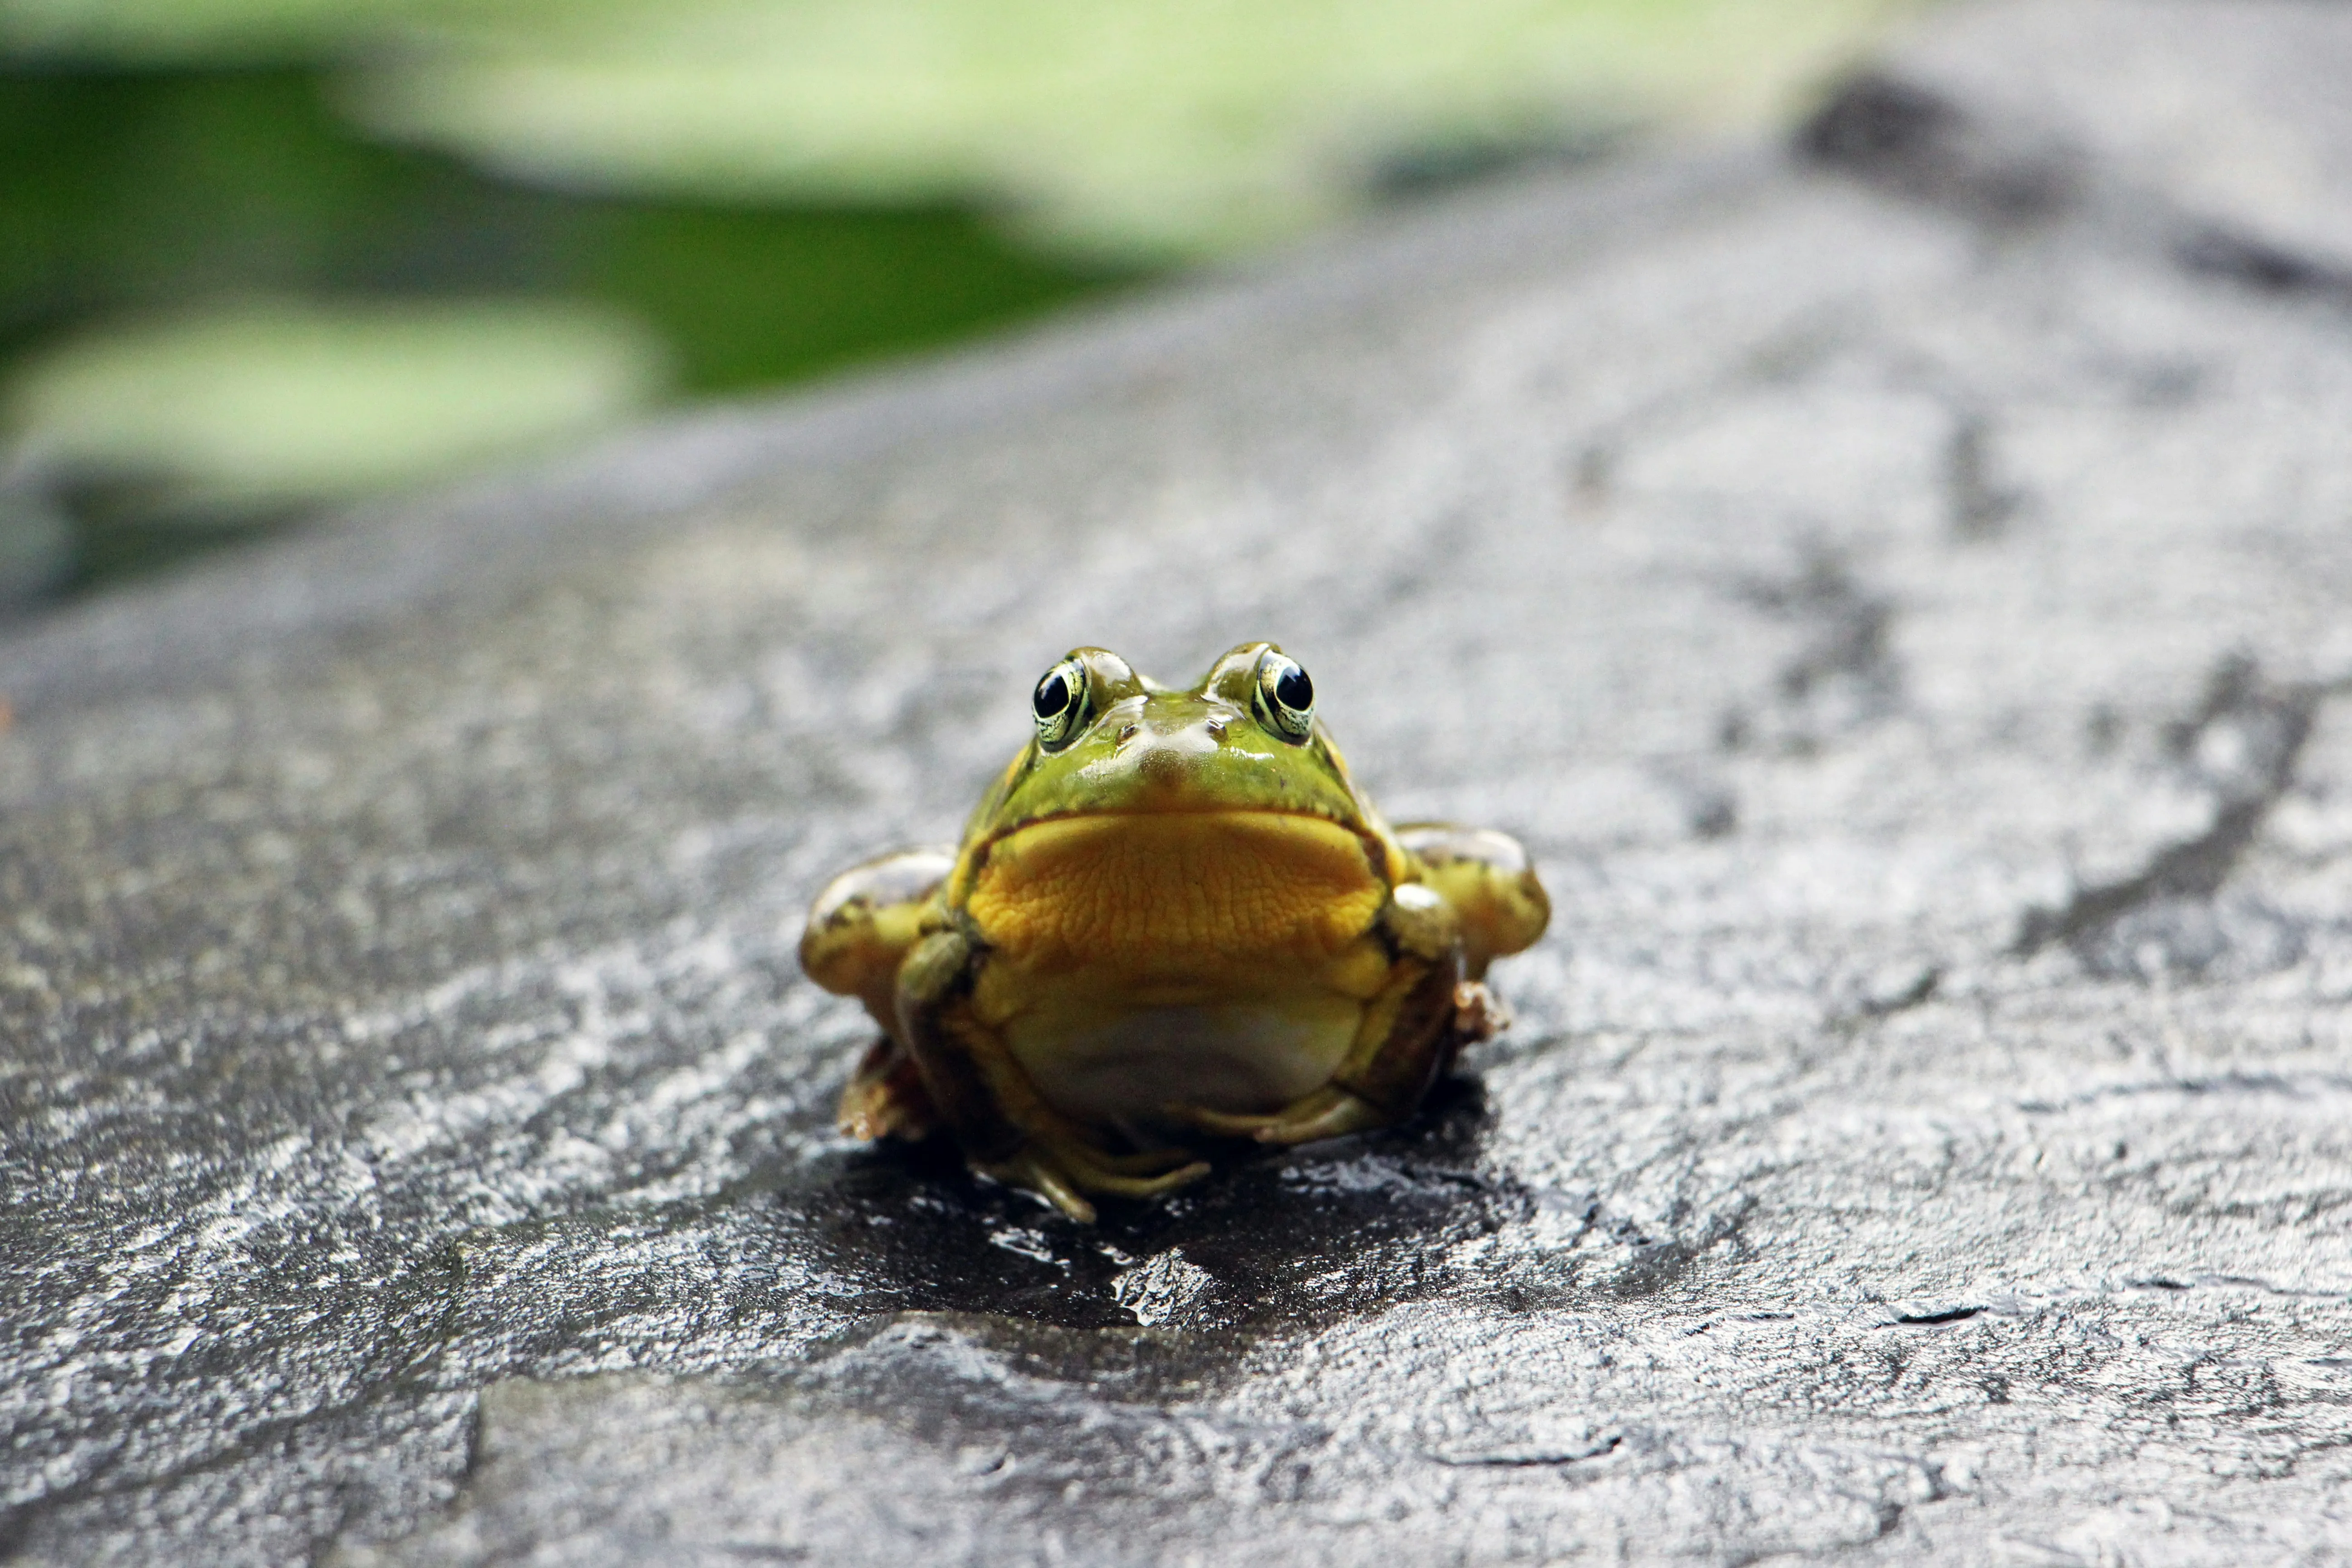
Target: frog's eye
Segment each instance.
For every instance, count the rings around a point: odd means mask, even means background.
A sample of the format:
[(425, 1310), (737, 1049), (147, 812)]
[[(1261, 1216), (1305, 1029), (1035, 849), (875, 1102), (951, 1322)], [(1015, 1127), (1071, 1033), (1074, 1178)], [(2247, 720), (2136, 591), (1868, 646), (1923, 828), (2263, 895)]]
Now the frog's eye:
[(1286, 656), (1268, 651), (1258, 665), (1256, 703), (1262, 721), (1292, 743), (1304, 743), (1312, 734), (1314, 694), (1313, 682), (1302, 667)]
[(1086, 709), (1087, 670), (1082, 661), (1066, 658), (1056, 664), (1040, 679), (1033, 694), (1033, 708), (1040, 745), (1047, 752), (1056, 751), (1070, 742), (1078, 731)]

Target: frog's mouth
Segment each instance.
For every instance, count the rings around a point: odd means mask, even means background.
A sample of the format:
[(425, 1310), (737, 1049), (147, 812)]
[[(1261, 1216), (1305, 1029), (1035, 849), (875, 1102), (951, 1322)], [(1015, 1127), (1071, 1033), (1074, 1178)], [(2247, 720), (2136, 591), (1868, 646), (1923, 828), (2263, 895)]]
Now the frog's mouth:
[(1243, 809), (1191, 812), (1097, 813), (1047, 818), (1024, 825), (992, 843), (975, 874), (964, 906), (990, 946), (1024, 965), (1053, 970), (1107, 965), (1139, 974), (1205, 964), (1317, 963), (1329, 958), (1368, 931), (1388, 896), (1385, 881), (1374, 871), (1376, 847), (1360, 833), (1324, 817), (1283, 811)]

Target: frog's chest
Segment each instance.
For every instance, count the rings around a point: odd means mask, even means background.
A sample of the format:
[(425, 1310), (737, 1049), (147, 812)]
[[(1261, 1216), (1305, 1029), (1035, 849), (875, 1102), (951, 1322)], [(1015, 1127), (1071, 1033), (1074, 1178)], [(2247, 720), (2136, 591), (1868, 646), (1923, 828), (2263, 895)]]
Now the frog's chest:
[(1214, 812), (1156, 817), (1088, 817), (1043, 822), (993, 844), (962, 910), (986, 950), (971, 998), (974, 1019), (1000, 1037), (1043, 1096), (1068, 1116), (1137, 1130), (1172, 1102), (1240, 1113), (1267, 1113), (1327, 1083), (1362, 1028), (1366, 1007), (1385, 985), (1391, 962), (1370, 930), (1386, 896), (1358, 835), (1327, 821), (1259, 812)]
[(1362, 1029), (1370, 1000), (1328, 980), (1248, 988), (1100, 985), (1063, 982), (1028, 992), (1011, 1009), (992, 1008), (985, 974), (973, 1000), (1042, 1095), (1064, 1114), (1085, 1122), (1114, 1126), (1145, 1140), (1165, 1107), (1181, 1104), (1240, 1114), (1272, 1112), (1329, 1081)]
[(1363, 1030), (1368, 1011), (1388, 983), (1392, 963), (1379, 940), (1367, 932), (1326, 957), (1276, 960), (1178, 947), (1160, 950), (1148, 965), (1034, 963), (1014, 953), (996, 952), (983, 963), (971, 1000), (975, 1021), (997, 1035), (1040, 1093), (1062, 1113), (1085, 1122), (1114, 1126), (1146, 1142), (1164, 1107), (1181, 1104), (1236, 1114), (1268, 1114), (1328, 1082)]

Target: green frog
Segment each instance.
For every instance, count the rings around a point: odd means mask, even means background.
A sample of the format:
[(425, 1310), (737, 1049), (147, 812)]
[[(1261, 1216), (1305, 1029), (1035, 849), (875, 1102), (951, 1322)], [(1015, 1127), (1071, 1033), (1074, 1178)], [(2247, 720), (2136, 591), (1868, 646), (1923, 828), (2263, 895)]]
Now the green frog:
[(1392, 1125), (1409, 1118), (1463, 1045), (1490, 1037), (1507, 1018), (1481, 982), (1492, 960), (1529, 947), (1549, 922), (1549, 900), (1522, 847), (1506, 834), (1433, 822), (1389, 826), (1356, 784), (1317, 711), (1307, 671), (1272, 643), (1230, 650), (1189, 690), (1167, 689), (1100, 647), (1076, 648), (1042, 676), (1031, 696), (1034, 732), (979, 802), (958, 846), (900, 851), (843, 872), (815, 899), (799, 950), (804, 969), (826, 990), (860, 998), (884, 1033), (856, 1067), (839, 1106), (842, 1130), (862, 1139), (921, 1139), (944, 1127), (980, 1173), (1039, 1194), (1081, 1223), (1095, 1218), (1092, 1196), (1162, 1194), (1208, 1173), (1201, 1146), (1223, 1139), (1291, 1145)]

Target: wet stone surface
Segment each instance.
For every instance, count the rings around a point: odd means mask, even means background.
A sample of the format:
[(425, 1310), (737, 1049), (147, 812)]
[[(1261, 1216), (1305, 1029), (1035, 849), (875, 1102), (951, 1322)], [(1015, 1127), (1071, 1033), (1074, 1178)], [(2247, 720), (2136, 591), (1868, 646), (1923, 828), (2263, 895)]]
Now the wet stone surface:
[[(0, 1543), (25, 1563), (530, 1563), (1672, 1561), (2315, 1563), (2352, 1544), (2352, 327), (2318, 249), (2306, 274), (2231, 272), (2183, 251), (2165, 163), (1969, 108), (2011, 33), (1969, 25), (1898, 48), (1808, 134), (1813, 158), (1639, 163), (1478, 195), (1308, 258), (949, 369), (660, 433), (541, 478), (393, 510), (0, 644), (16, 725), (0, 737)], [(866, 1027), (796, 974), (799, 911), (827, 872), (878, 847), (945, 837), (1022, 735), (1026, 687), (1066, 646), (1099, 640), (1171, 679), (1262, 634), (1301, 656), (1360, 775), (1391, 815), (1490, 822), (1527, 837), (1555, 893), (1552, 934), (1496, 976), (1519, 1020), (1406, 1129), (1235, 1164), (1177, 1200), (1078, 1228), (938, 1156), (847, 1147), (828, 1115)], [(2336, 6), (2231, 34), (2284, 181), (2341, 166), (2346, 148), (2256, 79), (2263, 26), (2307, 74)], [(2050, 12), (2170, 19), (2116, 56), (2146, 61), (2221, 11)], [(2078, 172), (2024, 210), (1979, 199), (2055, 160)]]

